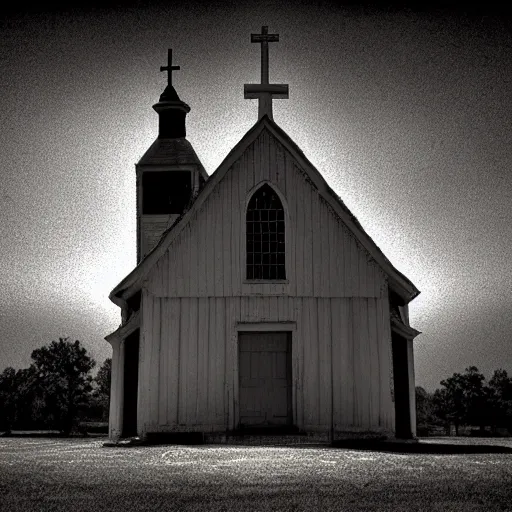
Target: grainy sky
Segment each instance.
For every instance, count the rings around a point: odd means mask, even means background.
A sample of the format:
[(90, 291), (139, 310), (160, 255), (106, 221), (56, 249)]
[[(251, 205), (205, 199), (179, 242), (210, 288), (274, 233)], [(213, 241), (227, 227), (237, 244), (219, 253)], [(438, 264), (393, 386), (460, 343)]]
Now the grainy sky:
[(512, 205), (512, 39), (511, 20), (493, 12), (396, 8), (339, 7), (329, 3), (281, 2), (135, 4), (104, 8), (88, 6), (61, 11), (9, 10), (0, 21), (0, 160), (2, 168), (0, 186), (0, 372), (5, 366), (28, 367), (31, 350), (64, 336), (80, 340), (99, 363), (112, 354), (103, 337), (120, 325), (119, 309), (108, 301), (108, 292), (135, 266), (135, 164), (157, 135), (157, 117), (152, 107), (165, 87), (166, 75), (159, 72), (171, 47), (182, 70), (174, 74), (177, 93), (192, 107), (187, 119), (188, 137), (210, 175), (257, 118), (257, 102), (243, 99), (243, 84), (259, 82), (260, 46), (250, 43), (250, 35), (268, 24), (270, 33), (279, 33), (281, 42), (270, 44), (270, 82), (290, 84), (290, 99), (274, 101), (274, 120), (291, 136), (348, 206), (384, 253), (423, 292), (410, 306), (412, 326), (423, 332), (415, 341), (416, 383), (432, 390), (445, 378), (474, 364), (488, 377), (500, 366), (512, 374)]

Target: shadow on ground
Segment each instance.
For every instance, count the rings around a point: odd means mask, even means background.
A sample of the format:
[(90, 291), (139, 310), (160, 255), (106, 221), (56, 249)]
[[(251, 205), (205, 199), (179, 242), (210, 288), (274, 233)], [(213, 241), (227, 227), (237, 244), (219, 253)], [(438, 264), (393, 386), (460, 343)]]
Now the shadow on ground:
[(59, 438), (63, 439), (70, 438), (103, 437), (107, 438), (108, 434), (100, 433), (94, 433), (88, 432), (87, 434), (76, 432), (66, 435), (57, 431), (14, 431), (9, 433), (5, 432), (0, 432), (0, 438)]
[(331, 445), (336, 448), (345, 448), (359, 450), (364, 450), (382, 452), (409, 453), (414, 454), (478, 454), (501, 453), (512, 453), (512, 448), (506, 446), (479, 444), (465, 444), (424, 442), (407, 442), (385, 441), (357, 440), (348, 440), (346, 441), (336, 441)]
[[(357, 439), (335, 441), (331, 444), (319, 443), (290, 444), (286, 443), (275, 443), (269, 438), (267, 442), (254, 443), (241, 441), (232, 445), (240, 447), (269, 446), (293, 448), (324, 448), (328, 447), (354, 450), (371, 451), (387, 453), (422, 454), (495, 454), (499, 453), (504, 454), (512, 453), (512, 447), (495, 444), (464, 444), (459, 441), (454, 443), (444, 442), (437, 443), (432, 441), (425, 442), (419, 441), (408, 441)], [(148, 441), (142, 441), (137, 438), (131, 438), (113, 442), (107, 440), (102, 446), (109, 447), (128, 447), (154, 445), (204, 445), (200, 436), (177, 436), (168, 435), (162, 437), (156, 436)], [(86, 435), (77, 433), (65, 436), (57, 431), (26, 432), (18, 431), (9, 433), (0, 433), (0, 437), (43, 438), (82, 438), (86, 437), (99, 438), (107, 438), (107, 434), (90, 433)]]

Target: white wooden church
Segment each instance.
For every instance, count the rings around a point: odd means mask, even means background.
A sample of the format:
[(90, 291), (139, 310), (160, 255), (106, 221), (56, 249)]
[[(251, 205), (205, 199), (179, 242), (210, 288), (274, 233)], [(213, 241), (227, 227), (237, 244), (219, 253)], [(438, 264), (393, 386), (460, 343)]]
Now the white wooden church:
[(244, 97), (259, 99), (259, 118), (210, 177), (186, 137), (185, 119), (190, 107), (179, 98), (172, 84), (172, 52), (164, 71), (168, 71), (168, 84), (154, 108), (159, 117), (159, 136), (136, 165), (137, 186), (137, 267), (110, 293), (110, 299), (121, 308), (122, 325), (106, 338), (113, 349), (109, 435), (111, 439), (138, 436), (144, 439), (160, 433), (201, 433), (204, 439), (228, 440), (241, 433), (303, 435), (319, 440), (380, 436), (410, 438), (415, 436), (415, 392), (413, 339), (420, 333), (408, 325), (408, 304), (420, 291), (393, 266), (299, 148), (272, 119), (272, 98), (288, 98), (288, 85), (269, 84), (268, 43), (279, 39), (264, 26), (261, 34), (253, 34), (250, 40), (261, 44), (262, 59), (261, 84), (244, 85)]

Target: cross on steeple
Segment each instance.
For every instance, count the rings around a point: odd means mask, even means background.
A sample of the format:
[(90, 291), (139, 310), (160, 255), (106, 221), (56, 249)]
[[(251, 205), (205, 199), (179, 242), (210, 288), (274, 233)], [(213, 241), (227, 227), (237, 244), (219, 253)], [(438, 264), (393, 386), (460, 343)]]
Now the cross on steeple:
[(166, 66), (162, 66), (160, 67), (160, 71), (167, 71), (168, 73), (168, 84), (172, 86), (172, 72), (176, 70), (180, 70), (180, 66), (173, 66), (172, 63), (172, 49), (168, 49), (168, 65)]
[(244, 99), (259, 99), (258, 119), (261, 119), (265, 114), (271, 119), (273, 119), (272, 106), (272, 98), (283, 99), (288, 99), (288, 84), (269, 84), (269, 73), (268, 42), (279, 42), (279, 34), (268, 34), (268, 26), (262, 26), (262, 34), (251, 34), (251, 43), (261, 43), (261, 84), (244, 84)]

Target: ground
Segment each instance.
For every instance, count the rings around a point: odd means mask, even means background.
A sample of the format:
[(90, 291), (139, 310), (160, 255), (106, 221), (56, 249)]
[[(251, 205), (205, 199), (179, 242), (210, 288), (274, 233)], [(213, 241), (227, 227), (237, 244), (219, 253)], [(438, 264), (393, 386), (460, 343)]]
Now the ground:
[[(233, 447), (218, 445), (194, 446), (156, 446), (121, 448), (107, 448), (102, 446), (105, 439), (0, 438), (0, 511), (163, 511), (247, 510), (306, 511), (325, 510), (348, 511), (512, 511), (512, 453), (487, 453), (447, 455), (390, 453), (326, 447)], [(478, 439), (456, 442), (498, 443), (512, 448), (512, 440), (487, 441)]]

